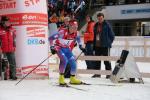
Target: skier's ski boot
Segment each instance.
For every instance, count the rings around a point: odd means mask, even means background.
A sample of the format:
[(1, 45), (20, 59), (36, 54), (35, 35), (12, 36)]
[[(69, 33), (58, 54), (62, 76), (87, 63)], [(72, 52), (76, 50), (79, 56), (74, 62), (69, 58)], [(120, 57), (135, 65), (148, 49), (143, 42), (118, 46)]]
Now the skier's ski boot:
[(76, 78), (75, 75), (71, 75), (70, 80), (70, 84), (78, 85), (82, 84), (82, 81)]
[(59, 79), (59, 85), (61, 86), (65, 85), (63, 86), (67, 85), (65, 82), (64, 75), (62, 74), (60, 74)]

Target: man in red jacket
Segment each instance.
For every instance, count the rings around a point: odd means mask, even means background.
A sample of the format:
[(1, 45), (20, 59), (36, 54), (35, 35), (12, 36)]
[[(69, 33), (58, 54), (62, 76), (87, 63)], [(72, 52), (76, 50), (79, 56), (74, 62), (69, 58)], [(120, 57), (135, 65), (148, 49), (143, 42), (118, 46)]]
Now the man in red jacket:
[(0, 38), (2, 53), (5, 54), (3, 55), (7, 57), (10, 67), (9, 66), (10, 70), (10, 79), (15, 80), (17, 79), (16, 74), (16, 66), (15, 55), (14, 51), (15, 53), (15, 47), (16, 47), (15, 43), (15, 39), (16, 35), (15, 36), (15, 31), (10, 24), (9, 19), (8, 17), (4, 16), (1, 17), (0, 33)]
[[(93, 56), (94, 55), (93, 52), (93, 48), (94, 34), (94, 28), (95, 22), (93, 21), (91, 16), (87, 15), (86, 17), (87, 27), (86, 25), (86, 30), (84, 34), (84, 40), (85, 48), (86, 50), (85, 51), (87, 52), (83, 53), (87, 56)], [(93, 61), (86, 60), (87, 69), (93, 69), (94, 65)]]

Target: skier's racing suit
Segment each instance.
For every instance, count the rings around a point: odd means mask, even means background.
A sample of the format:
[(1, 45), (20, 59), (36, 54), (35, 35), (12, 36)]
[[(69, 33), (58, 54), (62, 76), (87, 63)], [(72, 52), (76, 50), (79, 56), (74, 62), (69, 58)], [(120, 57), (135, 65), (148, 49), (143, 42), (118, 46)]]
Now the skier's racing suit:
[[(69, 63), (71, 68), (71, 72), (70, 72), (73, 77), (75, 76), (76, 72), (76, 63), (75, 58), (72, 52), (72, 50), (77, 44), (77, 43), (79, 44), (79, 48), (83, 51), (84, 50), (81, 44), (80, 35), (79, 37), (79, 32), (77, 31), (77, 27), (74, 21), (70, 21), (69, 28), (69, 29), (60, 30), (56, 33), (51, 35), (49, 38), (50, 43), (51, 47), (51, 51), (54, 50), (55, 50), (57, 54), (60, 59), (60, 63), (59, 67), (60, 75), (63, 75), (66, 67), (67, 65), (67, 63)], [(79, 84), (82, 82), (79, 80), (77, 81), (72, 81), (72, 83)], [(65, 84), (65, 82), (60, 82), (60, 79), (59, 82), (61, 84)]]

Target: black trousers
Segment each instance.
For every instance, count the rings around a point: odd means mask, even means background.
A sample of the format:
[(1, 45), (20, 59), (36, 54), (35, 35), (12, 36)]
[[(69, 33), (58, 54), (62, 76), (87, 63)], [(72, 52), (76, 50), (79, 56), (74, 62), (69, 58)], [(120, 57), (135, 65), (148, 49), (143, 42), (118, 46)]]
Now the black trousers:
[(16, 76), (16, 65), (15, 56), (14, 52), (10, 52), (12, 53), (4, 53), (8, 60), (9, 64), (10, 72), (10, 76), (11, 78), (15, 78)]
[[(95, 50), (95, 56), (110, 56), (110, 48), (104, 47), (96, 47)], [(95, 68), (93, 69), (97, 70), (100, 70), (101, 68), (101, 61), (95, 61), (95, 65), (94, 63)], [(104, 61), (105, 69), (107, 70), (111, 70), (111, 65), (110, 61)]]
[[(91, 42), (87, 42), (85, 46), (86, 52), (83, 53), (87, 56), (93, 56), (93, 43)], [(93, 69), (93, 65), (94, 67), (93, 62), (95, 61), (86, 60), (87, 69)]]

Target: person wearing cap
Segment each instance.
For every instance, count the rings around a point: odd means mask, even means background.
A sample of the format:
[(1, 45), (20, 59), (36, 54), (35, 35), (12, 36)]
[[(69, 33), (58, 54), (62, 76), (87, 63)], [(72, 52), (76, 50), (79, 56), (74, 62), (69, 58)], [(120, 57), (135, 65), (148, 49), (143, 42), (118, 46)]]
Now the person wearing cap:
[(59, 27), (58, 31), (63, 30), (64, 30), (68, 29), (69, 25), (69, 20), (70, 22), (71, 18), (67, 16), (68, 17), (64, 17), (64, 19), (63, 24)]
[(2, 16), (1, 18), (0, 33), (0, 37), (1, 45), (2, 53), (5, 54), (3, 55), (7, 57), (9, 64), (10, 74), (9, 72), (10, 76), (10, 79), (15, 80), (17, 79), (16, 74), (16, 67), (15, 54), (15, 50), (16, 46), (15, 41), (16, 36), (15, 31), (11, 24), (10, 25), (9, 18), (6, 16)]
[[(94, 36), (93, 49), (95, 53), (95, 56), (109, 56), (110, 54), (110, 49), (112, 46), (113, 41), (115, 36), (113, 31), (109, 23), (105, 20), (104, 19), (104, 14), (102, 13), (98, 13), (97, 16), (98, 22), (95, 24), (94, 29)], [(104, 61), (105, 69), (107, 70), (111, 70), (111, 63), (108, 61)], [(95, 61), (95, 68), (96, 70), (100, 70), (101, 68), (101, 61)], [(92, 77), (99, 77), (101, 76), (96, 74)], [(106, 75), (106, 78), (109, 78), (110, 76), (111, 75)]]
[[(95, 22), (93, 21), (91, 16), (87, 15), (86, 18), (87, 25), (86, 30), (84, 33), (84, 41), (86, 52), (84, 54), (87, 56), (93, 56), (93, 47), (94, 33), (94, 28)], [(93, 69), (93, 61), (86, 60), (87, 69)]]
[(76, 46), (77, 42), (79, 44), (79, 48), (84, 51), (84, 47), (83, 49), (80, 38), (79, 33), (77, 30), (78, 26), (78, 24), (75, 20), (71, 20), (70, 22), (69, 20), (69, 25), (67, 30), (65, 31), (58, 31), (57, 33), (53, 34), (49, 37), (51, 53), (54, 54), (56, 53), (60, 59), (59, 70), (60, 75), (59, 78), (59, 85), (66, 85), (66, 83), (64, 77), (64, 73), (67, 65), (69, 62), (69, 64), (71, 68), (70, 74), (71, 74), (70, 80), (70, 84), (74, 84), (78, 85), (83, 83), (83, 82), (75, 77), (77, 67), (76, 64), (75, 58), (72, 52), (72, 49)]

